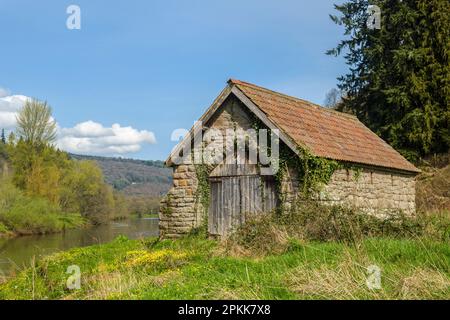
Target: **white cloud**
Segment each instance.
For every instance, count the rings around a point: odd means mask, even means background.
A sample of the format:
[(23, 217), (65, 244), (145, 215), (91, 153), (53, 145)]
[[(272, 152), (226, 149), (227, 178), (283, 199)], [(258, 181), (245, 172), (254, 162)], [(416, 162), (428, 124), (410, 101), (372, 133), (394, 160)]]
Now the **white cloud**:
[(105, 128), (100, 124), (93, 121), (88, 121), (81, 123), (77, 124), (75, 127), (62, 129), (62, 135), (72, 136), (80, 138), (85, 137), (103, 137), (113, 135), (114, 133), (111, 128)]
[[(0, 128), (9, 129), (14, 129), (16, 125), (16, 118), (17, 112), (21, 109), (23, 105), (29, 98), (25, 96), (21, 95), (13, 95), (11, 96), (6, 96), (0, 97), (0, 124)], [(6, 93), (6, 91), (0, 88), (0, 96), (2, 91)]]
[(87, 154), (124, 154), (138, 152), (144, 143), (152, 144), (156, 143), (155, 135), (151, 132), (146, 130), (138, 130), (131, 127), (123, 127), (119, 124), (113, 124), (112, 127), (105, 127), (99, 123), (91, 121), (88, 121), (78, 124), (72, 128), (63, 128), (59, 130), (59, 138), (57, 143), (60, 148), (69, 152)]
[[(145, 130), (138, 130), (129, 126), (123, 127), (119, 124), (114, 124), (110, 127), (105, 127), (101, 124), (90, 120), (78, 124), (71, 128), (62, 128), (58, 125), (58, 133), (57, 146), (61, 149), (72, 153), (98, 155), (118, 155), (139, 152), (144, 144), (153, 144), (157, 142), (153, 132)], [(1, 96), (3, 94), (8, 94), (6, 90), (0, 88), (0, 128), (12, 130), (16, 127), (16, 116), (18, 112), (29, 98), (21, 95), (17, 95)]]
[(5, 97), (10, 95), (10, 94), (9, 90), (4, 88), (0, 87), (0, 98)]

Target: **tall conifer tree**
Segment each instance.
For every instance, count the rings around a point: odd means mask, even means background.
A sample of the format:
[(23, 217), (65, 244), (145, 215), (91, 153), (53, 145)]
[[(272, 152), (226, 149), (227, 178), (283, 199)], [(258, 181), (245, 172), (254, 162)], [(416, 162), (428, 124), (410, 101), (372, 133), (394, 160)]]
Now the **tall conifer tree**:
[[(413, 159), (435, 153), (447, 152), (450, 145), (450, 67), (449, 63), (450, 45), (450, 2), (446, 0), (383, 0), (370, 2), (366, 0), (350, 0), (341, 5), (334, 5), (340, 16), (330, 16), (334, 23), (345, 26), (345, 38), (333, 49), (326, 53), (332, 55), (344, 55), (351, 72), (338, 78), (340, 89), (346, 94), (339, 109), (354, 113), (362, 121), (406, 156)], [(369, 17), (368, 8), (372, 3), (381, 9), (381, 29), (371, 29), (366, 25)]]

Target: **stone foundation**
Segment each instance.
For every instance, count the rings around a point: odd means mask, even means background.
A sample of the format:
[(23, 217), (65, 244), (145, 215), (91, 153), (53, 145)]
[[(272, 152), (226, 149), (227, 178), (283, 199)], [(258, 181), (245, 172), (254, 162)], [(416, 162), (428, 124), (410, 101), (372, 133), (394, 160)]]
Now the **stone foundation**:
[(195, 166), (191, 164), (174, 166), (173, 181), (173, 186), (161, 202), (161, 207), (159, 215), (160, 220), (159, 225), (161, 238), (176, 238), (187, 233), (194, 228), (200, 226), (202, 222), (202, 215), (203, 209), (196, 194), (198, 183), (195, 170)]

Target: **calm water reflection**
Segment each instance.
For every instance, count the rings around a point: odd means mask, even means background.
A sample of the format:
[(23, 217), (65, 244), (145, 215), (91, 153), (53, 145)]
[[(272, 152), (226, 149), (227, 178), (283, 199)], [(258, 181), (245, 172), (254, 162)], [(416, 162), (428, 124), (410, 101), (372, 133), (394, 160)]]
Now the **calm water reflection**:
[(81, 247), (108, 242), (120, 235), (124, 235), (131, 239), (135, 239), (154, 236), (158, 236), (158, 219), (152, 218), (143, 218), (141, 219), (132, 219), (95, 227), (83, 229), (69, 230), (64, 233), (57, 234), (28, 236), (19, 237), (11, 239), (0, 239), (0, 275), (8, 275), (15, 271), (22, 268), (30, 263), (33, 256), (37, 259), (48, 254), (76, 247)]

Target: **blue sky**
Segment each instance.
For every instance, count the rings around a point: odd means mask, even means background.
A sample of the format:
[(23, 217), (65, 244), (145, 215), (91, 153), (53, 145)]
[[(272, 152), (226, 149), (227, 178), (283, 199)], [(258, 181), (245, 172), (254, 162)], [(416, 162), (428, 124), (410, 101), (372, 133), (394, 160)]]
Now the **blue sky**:
[[(255, 0), (199, 1), (166, 0), (162, 1), (81, 1), (42, 1), (0, 0), (0, 96), (21, 95), (46, 100), (53, 107), (55, 119), (67, 135), (109, 132), (119, 135), (120, 144), (126, 145), (128, 135), (136, 148), (120, 149), (122, 156), (146, 159), (165, 159), (174, 144), (170, 139), (171, 132), (178, 128), (189, 128), (210, 104), (225, 85), (228, 78), (240, 79), (322, 104), (327, 91), (336, 86), (336, 78), (347, 70), (342, 58), (327, 57), (324, 52), (335, 45), (342, 37), (342, 30), (332, 23), (328, 16), (333, 11), (333, 3), (342, 1)], [(66, 29), (66, 9), (71, 3), (81, 7), (81, 30)], [(79, 153), (109, 154), (105, 150), (85, 148)], [(103, 139), (102, 143), (117, 143), (117, 140)]]

